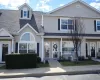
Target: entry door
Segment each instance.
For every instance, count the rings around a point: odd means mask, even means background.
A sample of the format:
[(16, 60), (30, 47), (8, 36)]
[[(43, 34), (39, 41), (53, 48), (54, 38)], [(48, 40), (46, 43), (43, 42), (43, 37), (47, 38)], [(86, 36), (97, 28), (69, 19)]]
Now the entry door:
[(54, 41), (53, 43), (52, 41), (52, 54), (53, 58), (59, 58), (59, 42), (58, 41)]
[(94, 42), (90, 42), (90, 51), (91, 57), (95, 57), (96, 49), (96, 43)]
[(2, 61), (5, 61), (5, 55), (8, 54), (8, 44), (2, 44)]
[(44, 42), (44, 46), (45, 58), (50, 58), (50, 42)]

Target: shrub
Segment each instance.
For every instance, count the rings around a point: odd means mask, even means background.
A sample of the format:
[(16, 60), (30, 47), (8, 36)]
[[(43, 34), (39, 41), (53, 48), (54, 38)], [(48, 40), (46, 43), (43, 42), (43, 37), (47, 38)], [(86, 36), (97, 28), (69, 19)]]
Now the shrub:
[(80, 56), (79, 55), (78, 60), (81, 61), (85, 60), (84, 56)]
[(88, 60), (91, 60), (92, 59), (90, 55), (88, 55)]
[(37, 56), (37, 63), (41, 63), (41, 58)]
[(6, 64), (6, 68), (9, 69), (16, 69), (29, 68), (36, 68), (37, 64), (36, 66), (37, 62), (37, 58), (36, 54), (9, 54), (11, 55), (6, 55), (6, 62), (5, 60)]

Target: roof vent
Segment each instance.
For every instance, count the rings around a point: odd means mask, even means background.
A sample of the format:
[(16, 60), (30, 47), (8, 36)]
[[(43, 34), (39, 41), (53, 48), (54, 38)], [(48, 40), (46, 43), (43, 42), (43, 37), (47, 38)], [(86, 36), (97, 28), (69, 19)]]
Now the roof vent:
[(81, 7), (78, 3), (76, 6), (76, 8), (80, 8)]

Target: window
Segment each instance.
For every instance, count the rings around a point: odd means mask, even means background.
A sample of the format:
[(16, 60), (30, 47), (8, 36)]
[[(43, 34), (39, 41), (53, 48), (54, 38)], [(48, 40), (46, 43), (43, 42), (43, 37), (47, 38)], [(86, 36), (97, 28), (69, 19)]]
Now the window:
[(97, 20), (96, 23), (96, 27), (97, 31), (100, 31), (100, 20)]
[(27, 17), (28, 13), (28, 11), (23, 11), (24, 15), (23, 13), (24, 17)]
[(73, 43), (70, 41), (63, 41), (62, 44), (62, 53), (67, 54), (69, 54), (73, 53), (74, 49)]
[(60, 26), (61, 30), (70, 30), (74, 29), (74, 21), (73, 20), (64, 18), (65, 19), (62, 19), (60, 20), (61, 24)]
[(19, 53), (34, 53), (36, 49), (36, 44), (34, 36), (31, 34), (33, 33), (27, 32), (23, 34), (22, 35), (20, 39), (19, 46)]

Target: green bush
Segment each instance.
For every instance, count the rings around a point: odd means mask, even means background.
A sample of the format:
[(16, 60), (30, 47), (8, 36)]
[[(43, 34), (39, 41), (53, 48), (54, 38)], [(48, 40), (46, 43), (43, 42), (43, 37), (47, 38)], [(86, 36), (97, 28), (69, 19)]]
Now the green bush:
[(41, 58), (37, 56), (37, 63), (41, 63)]
[(16, 69), (29, 68), (36, 68), (37, 66), (37, 55), (35, 54), (9, 54), (11, 55), (6, 55), (6, 62), (5, 60), (6, 64), (6, 68), (9, 69)]
[(84, 56), (79, 56), (78, 59), (80, 61), (84, 61), (85, 60)]

